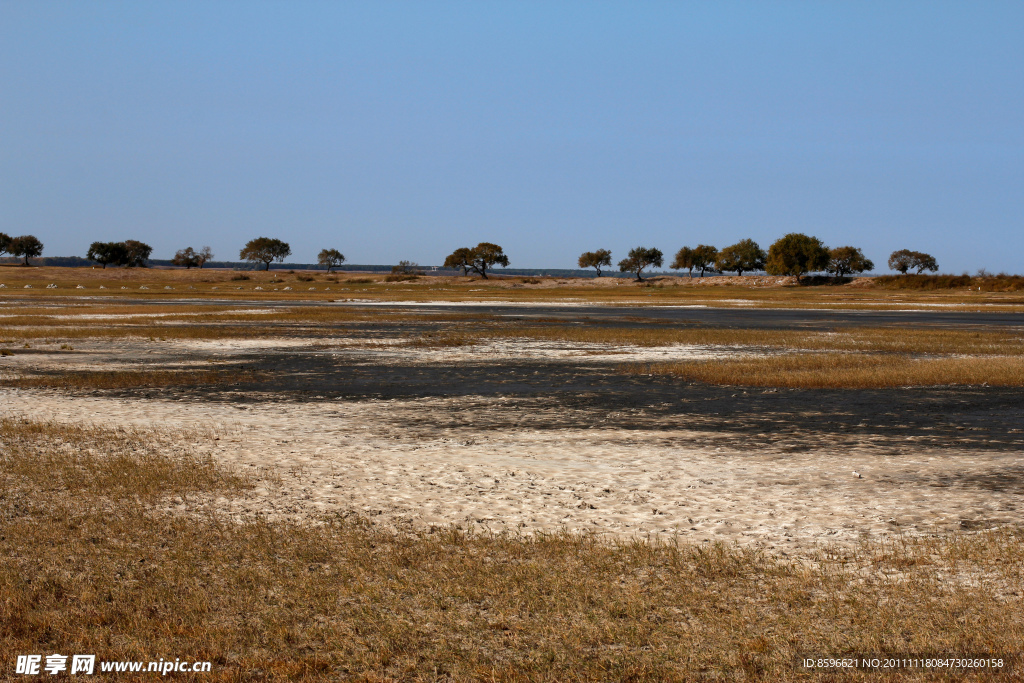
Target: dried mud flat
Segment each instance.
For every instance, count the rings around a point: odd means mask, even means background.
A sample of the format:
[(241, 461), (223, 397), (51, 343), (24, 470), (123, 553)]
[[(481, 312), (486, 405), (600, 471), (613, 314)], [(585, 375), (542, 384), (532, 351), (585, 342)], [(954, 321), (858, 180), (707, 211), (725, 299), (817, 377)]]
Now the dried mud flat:
[(491, 532), (532, 533), (579, 529), (617, 537), (656, 536), (690, 542), (734, 541), (792, 555), (825, 543), (854, 544), (866, 536), (939, 533), (1020, 524), (1024, 469), (1021, 399), (1018, 390), (782, 391), (687, 385), (668, 379), (619, 374), (614, 365), (630, 361), (720, 354), (724, 351), (695, 347), (638, 348), (522, 341), (436, 349), (409, 347), (396, 339), (284, 339), (179, 341), (95, 340), (76, 343), (75, 353), (24, 352), (2, 359), (0, 374), (128, 368), (245, 368), (267, 373), (255, 386), (158, 389), (77, 393), (30, 389), (0, 389), (0, 415), (114, 427), (131, 425), (168, 433), (184, 450), (197, 451), (257, 475), (257, 489), (213, 504), (228, 513), (311, 519), (322, 513), (356, 514), (395, 528), (456, 526)]

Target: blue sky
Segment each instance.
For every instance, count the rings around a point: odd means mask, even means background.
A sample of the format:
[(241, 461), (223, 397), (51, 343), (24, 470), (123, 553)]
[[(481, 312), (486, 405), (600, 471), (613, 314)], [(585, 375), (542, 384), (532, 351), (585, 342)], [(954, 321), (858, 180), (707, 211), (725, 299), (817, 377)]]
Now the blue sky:
[(184, 246), (211, 245), (218, 258), (235, 258), (244, 241), (264, 234), (291, 242), (294, 261), (312, 261), (322, 247), (338, 248), (354, 263), (439, 262), (455, 248), (485, 240), (500, 243), (517, 267), (572, 267), (581, 251), (609, 247), (617, 260), (633, 245), (657, 246), (667, 254), (699, 242), (723, 246), (750, 236), (765, 246), (788, 231), (812, 233), (831, 245), (858, 245), (880, 265), (899, 247), (931, 252), (945, 272), (1024, 269), (1024, 3), (972, 2), (385, 2), (61, 2), (0, 0), (0, 232), (38, 235), (49, 255), (83, 255), (92, 240), (141, 239), (162, 259)]

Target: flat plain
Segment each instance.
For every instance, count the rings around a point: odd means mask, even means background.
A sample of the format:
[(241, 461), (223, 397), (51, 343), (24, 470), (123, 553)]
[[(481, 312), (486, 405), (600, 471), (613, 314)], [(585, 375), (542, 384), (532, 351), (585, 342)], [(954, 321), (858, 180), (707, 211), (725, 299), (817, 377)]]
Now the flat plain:
[[(1, 268), (0, 393), (4, 477), (4, 620), (8, 651), (86, 643), (120, 659), (144, 648), (180, 651), (201, 642), (225, 680), (688, 680), (696, 678), (830, 679), (793, 665), (800, 653), (1009, 653), (1021, 634), (1022, 560), (1018, 534), (1024, 514), (1024, 294), (1018, 292), (885, 290), (866, 280), (811, 287), (780, 278), (653, 278), (647, 281), (526, 278), (396, 280), (343, 273)], [(123, 577), (123, 612), (112, 612), (101, 587), (110, 573)], [(933, 676), (934, 672), (851, 673), (877, 680)], [(51, 568), (44, 554), (58, 536), (70, 551)], [(186, 559), (177, 549), (205, 545), (209, 556)], [(244, 557), (252, 576), (225, 568)], [(175, 627), (159, 628), (160, 615), (176, 614)], [(238, 622), (246, 603), (253, 623)]]

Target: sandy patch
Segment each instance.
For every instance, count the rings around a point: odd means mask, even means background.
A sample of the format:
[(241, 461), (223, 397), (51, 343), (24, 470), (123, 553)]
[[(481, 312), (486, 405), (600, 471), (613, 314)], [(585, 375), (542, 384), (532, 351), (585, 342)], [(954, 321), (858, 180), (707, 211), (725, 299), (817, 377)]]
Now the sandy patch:
[[(246, 470), (269, 468), (281, 474), (281, 481), (222, 504), (227, 512), (303, 518), (322, 512), (359, 513), (387, 526), (445, 526), (534, 533), (561, 529), (594, 531), (620, 537), (654, 534), (692, 541), (733, 541), (788, 552), (822, 543), (856, 543), (861, 537), (897, 533), (923, 534), (1020, 522), (1021, 492), (1014, 487), (963, 486), (963, 481), (984, 481), (996, 471), (1019, 471), (1024, 465), (1022, 453), (924, 451), (897, 460), (869, 447), (825, 449), (796, 454), (767, 449), (755, 452), (695, 446), (693, 435), (685, 430), (555, 429), (426, 428), (432, 414), (446, 414), (489, 400), (492, 410), (505, 410), (503, 399), (472, 397), (357, 402), (240, 404), (66, 396), (44, 391), (1, 390), (0, 415), (113, 427), (128, 425), (159, 430), (224, 463)], [(196, 433), (215, 433), (219, 438), (194, 442)]]

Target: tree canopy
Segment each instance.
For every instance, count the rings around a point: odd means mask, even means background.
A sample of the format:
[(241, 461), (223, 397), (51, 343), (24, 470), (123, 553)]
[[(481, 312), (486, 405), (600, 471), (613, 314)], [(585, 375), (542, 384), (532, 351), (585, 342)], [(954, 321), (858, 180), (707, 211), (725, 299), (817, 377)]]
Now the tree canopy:
[(327, 272), (330, 273), (333, 268), (338, 266), (346, 260), (344, 255), (336, 249), (322, 249), (318, 255), (318, 264), (327, 267)]
[(462, 270), (465, 275), (471, 271), (480, 274), (483, 278), (487, 279), (487, 270), (496, 265), (507, 267), (510, 259), (504, 253), (502, 247), (492, 243), (482, 242), (473, 248), (463, 247), (457, 249), (445, 259), (443, 267)]
[[(133, 240), (127, 240), (120, 242), (92, 242), (86, 255), (87, 259), (101, 264), (105, 269), (107, 265), (112, 265), (128, 267), (147, 267), (147, 262), (152, 252), (152, 247), (139, 241)], [(176, 260), (183, 252), (178, 252), (175, 256)]]
[(863, 255), (861, 249), (850, 246), (845, 246), (829, 249), (829, 261), (826, 271), (840, 278), (850, 274), (874, 270), (874, 263)]
[(708, 271), (713, 272), (715, 260), (719, 251), (713, 246), (701, 244), (694, 248), (683, 247), (676, 253), (675, 258), (670, 266), (671, 270), (687, 270), (691, 278), (694, 269), (698, 270), (701, 277)]
[(197, 252), (195, 252), (197, 262), (200, 269), (202, 269), (206, 262), (210, 261), (214, 258), (214, 254), (209, 246), (204, 246)]
[(918, 274), (922, 273), (926, 270), (933, 272), (937, 271), (938, 267), (936, 259), (932, 256), (925, 253), (903, 249), (904, 250), (893, 251), (889, 258), (888, 265), (890, 269), (898, 271), (902, 274), (906, 274), (908, 270), (916, 269)]
[(43, 243), (33, 235), (24, 235), (19, 237), (10, 238), (6, 246), (6, 251), (16, 257), (24, 257), (24, 261), (23, 265), (28, 266), (30, 257), (38, 257), (42, 255), (44, 247)]
[(602, 271), (602, 267), (611, 267), (611, 251), (606, 249), (599, 249), (591, 252), (585, 252), (578, 258), (578, 266), (581, 268), (587, 268), (594, 267), (597, 273), (597, 277), (601, 277)]
[(627, 257), (620, 261), (618, 265), (620, 272), (628, 272), (635, 273), (637, 281), (642, 281), (642, 271), (646, 268), (652, 266), (661, 267), (663, 263), (663, 254), (658, 248), (646, 248), (641, 246), (630, 250)]
[(86, 258), (102, 265), (104, 269), (109, 265), (120, 265), (126, 260), (126, 250), (123, 242), (97, 242), (92, 243), (87, 251)]
[(172, 264), (181, 267), (186, 267), (186, 269), (199, 266), (199, 257), (196, 251), (192, 247), (188, 247), (185, 249), (177, 251), (171, 260)]
[(276, 238), (258, 237), (247, 242), (240, 252), (240, 258), (249, 262), (265, 264), (265, 270), (269, 270), (271, 262), (275, 261), (282, 262), (291, 252), (290, 245)]
[(825, 270), (829, 262), (829, 251), (818, 238), (800, 233), (790, 233), (777, 240), (770, 246), (764, 266), (766, 272), (772, 275), (791, 275), (796, 276), (798, 283), (801, 276), (806, 273)]
[(735, 271), (739, 277), (745, 271), (756, 271), (765, 268), (766, 254), (753, 239), (744, 239), (737, 243), (724, 248), (718, 252), (715, 262), (716, 269), (724, 272)]
[(0, 232), (0, 254), (6, 253), (11, 242), (12, 238), (8, 235), (4, 233)]
[(152, 247), (147, 244), (134, 240), (125, 240), (123, 244), (125, 248), (125, 260), (124, 265), (129, 268), (136, 267), (147, 267), (147, 263), (152, 251)]

